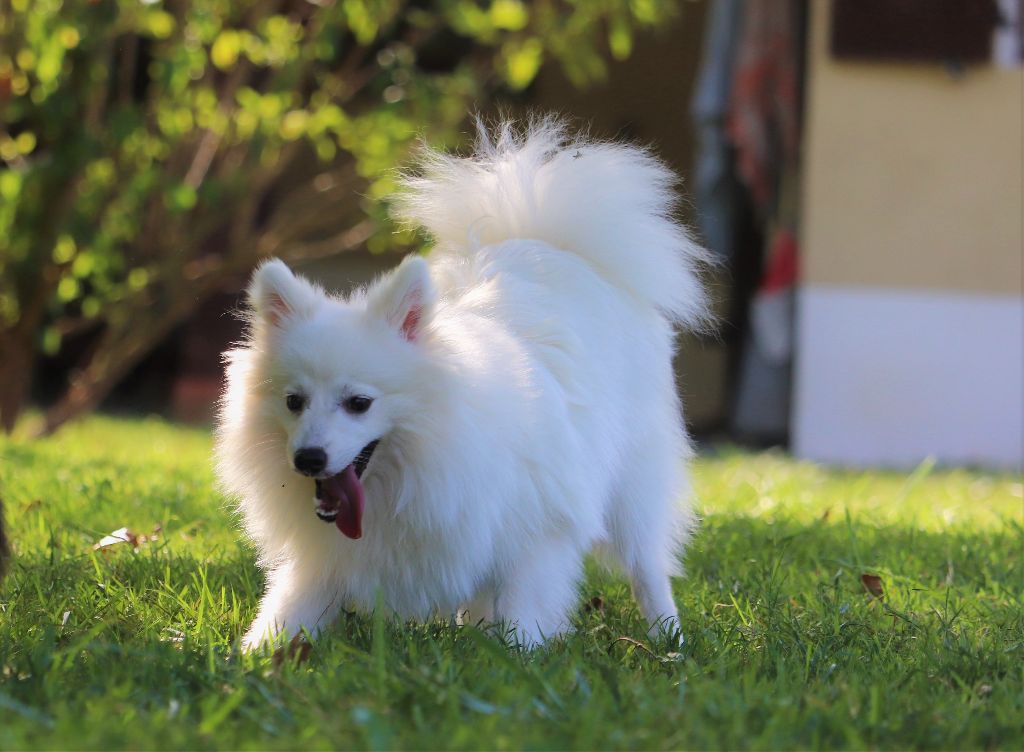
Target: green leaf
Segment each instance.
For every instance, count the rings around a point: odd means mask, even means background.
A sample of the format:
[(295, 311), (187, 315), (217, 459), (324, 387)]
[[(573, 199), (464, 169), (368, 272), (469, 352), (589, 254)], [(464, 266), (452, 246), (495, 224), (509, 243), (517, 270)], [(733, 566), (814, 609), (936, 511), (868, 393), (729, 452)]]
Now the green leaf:
[(150, 9), (145, 15), (143, 23), (146, 31), (155, 38), (160, 39), (165, 39), (171, 36), (176, 26), (176, 22), (173, 16), (169, 13), (165, 11), (157, 9)]
[(72, 26), (62, 26), (57, 33), (57, 37), (62, 45), (67, 49), (73, 49), (80, 43), (80, 34), (78, 30)]
[(233, 66), (237, 60), (241, 49), (241, 37), (237, 31), (229, 29), (223, 31), (218, 35), (211, 48), (210, 55), (211, 62), (220, 69), (225, 70)]
[(21, 190), (22, 182), (22, 174), (13, 170), (4, 170), (0, 172), (0, 197), (6, 200), (14, 202)]
[(78, 254), (73, 261), (71, 269), (73, 275), (79, 279), (87, 277), (92, 274), (96, 266), (96, 256), (87, 250)]
[(367, 6), (366, 0), (344, 0), (343, 6), (350, 29), (355, 36), (358, 43), (362, 45), (367, 45), (373, 41), (379, 30), (378, 18)]
[(60, 301), (64, 303), (70, 302), (76, 298), (80, 291), (80, 285), (78, 279), (72, 276), (64, 276), (58, 284), (57, 292), (57, 296)]
[(512, 89), (522, 89), (529, 85), (536, 75), (543, 61), (543, 48), (539, 39), (531, 38), (519, 43), (509, 43), (504, 47), (505, 77)]
[(304, 110), (292, 110), (285, 114), (281, 122), (280, 131), (281, 136), (286, 140), (295, 140), (301, 137), (307, 129), (307, 125), (309, 121), (309, 114)]
[(6, 294), (0, 289), (0, 324), (7, 326), (11, 326), (17, 321), (19, 314), (19, 305), (17, 299), (12, 295)]
[(49, 84), (55, 82), (62, 69), (64, 54), (64, 48), (58, 45), (50, 45), (43, 52), (37, 62), (35, 71), (37, 79), (43, 84)]
[(59, 351), (62, 339), (60, 334), (54, 327), (48, 327), (44, 330), (42, 338), (41, 348), (44, 353), (49, 356), (53, 356)]
[(195, 189), (188, 185), (180, 183), (166, 191), (164, 199), (166, 205), (172, 212), (182, 212), (190, 210), (195, 206), (197, 199), (197, 195)]
[(15, 140), (15, 145), (18, 151), (22, 155), (28, 155), (35, 149), (37, 141), (35, 134), (29, 131), (26, 131), (19, 134)]
[(131, 271), (128, 276), (127, 281), (128, 286), (131, 290), (136, 291), (143, 289), (149, 283), (149, 271), (143, 268), (136, 268)]
[(20, 69), (24, 71), (31, 71), (35, 66), (37, 58), (34, 52), (28, 48), (24, 48), (19, 50), (15, 57), (15, 61)]
[(77, 249), (76, 243), (72, 237), (66, 234), (62, 234), (58, 239), (53, 251), (52, 257), (54, 262), (58, 264), (65, 264), (71, 261), (75, 256)]
[(82, 315), (88, 318), (92, 318), (96, 316), (100, 313), (102, 305), (99, 299), (93, 296), (89, 296), (82, 301), (81, 306)]
[(490, 21), (495, 28), (510, 31), (519, 31), (526, 27), (529, 20), (529, 12), (520, 0), (495, 0), (490, 10)]
[(670, 9), (660, 4), (654, 0), (631, 0), (630, 4), (633, 14), (640, 23), (647, 25), (653, 24), (665, 16)]
[(618, 16), (612, 20), (609, 30), (609, 48), (614, 58), (621, 61), (626, 59), (632, 54), (633, 42), (630, 26), (624, 17)]

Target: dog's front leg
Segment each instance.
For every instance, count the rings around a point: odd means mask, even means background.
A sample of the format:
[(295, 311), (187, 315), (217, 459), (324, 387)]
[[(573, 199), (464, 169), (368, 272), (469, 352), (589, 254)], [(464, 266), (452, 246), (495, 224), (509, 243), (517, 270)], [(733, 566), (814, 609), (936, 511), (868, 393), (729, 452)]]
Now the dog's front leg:
[(322, 570), (306, 572), (292, 561), (269, 573), (267, 589), (260, 603), (257, 616), (242, 640), (242, 651), (249, 652), (275, 642), (283, 635), (285, 639), (297, 635), (304, 628), (314, 635), (333, 621), (341, 606), (337, 584), (324, 577)]

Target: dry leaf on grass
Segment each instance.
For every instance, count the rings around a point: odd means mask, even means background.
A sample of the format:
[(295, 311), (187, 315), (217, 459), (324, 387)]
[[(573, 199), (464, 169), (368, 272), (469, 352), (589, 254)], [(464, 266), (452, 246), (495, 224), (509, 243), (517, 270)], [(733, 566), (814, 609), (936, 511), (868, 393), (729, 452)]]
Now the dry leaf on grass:
[(298, 634), (293, 637), (287, 646), (283, 646), (274, 651), (272, 658), (272, 664), (275, 669), (279, 669), (286, 660), (298, 664), (304, 663), (309, 657), (312, 651), (312, 644), (304, 638), (304, 635)]
[(631, 637), (625, 636), (620, 636), (614, 640), (608, 648), (608, 652), (610, 653), (614, 647), (620, 643), (624, 643), (634, 648), (642, 651), (654, 658), (659, 658), (659, 656), (648, 646), (642, 642)]
[(663, 655), (657, 654), (646, 644), (633, 638), (626, 636), (620, 636), (611, 643), (608, 648), (608, 652), (611, 653), (613, 648), (620, 643), (624, 643), (636, 650), (641, 651), (664, 664), (681, 662), (684, 658), (683, 654), (676, 652), (669, 652)]
[(880, 599), (884, 598), (884, 590), (881, 578), (879, 576), (871, 574), (861, 574), (861, 580), (862, 584), (865, 589), (872, 597)]
[(126, 527), (120, 528), (103, 537), (92, 546), (94, 550), (106, 550), (114, 546), (127, 543), (131, 545), (133, 549), (137, 551), (141, 545), (151, 542), (158, 539), (163, 527), (158, 524), (154, 528), (151, 534), (136, 534)]

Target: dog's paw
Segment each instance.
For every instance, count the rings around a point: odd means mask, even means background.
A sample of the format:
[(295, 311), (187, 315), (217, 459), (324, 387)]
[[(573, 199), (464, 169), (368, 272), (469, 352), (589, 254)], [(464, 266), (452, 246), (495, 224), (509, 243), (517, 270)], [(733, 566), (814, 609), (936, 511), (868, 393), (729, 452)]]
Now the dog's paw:
[(258, 653), (263, 652), (270, 643), (270, 641), (264, 640), (246, 634), (242, 639), (239, 645), (240, 653), (247, 654)]
[(650, 639), (666, 645), (669, 649), (679, 651), (685, 643), (685, 639), (683, 634), (678, 616), (671, 616), (659, 620), (651, 625), (648, 630), (648, 635)]
[(281, 633), (271, 625), (260, 623), (254, 623), (243, 637), (240, 644), (240, 649), (242, 653), (258, 653), (263, 652), (277, 644)]

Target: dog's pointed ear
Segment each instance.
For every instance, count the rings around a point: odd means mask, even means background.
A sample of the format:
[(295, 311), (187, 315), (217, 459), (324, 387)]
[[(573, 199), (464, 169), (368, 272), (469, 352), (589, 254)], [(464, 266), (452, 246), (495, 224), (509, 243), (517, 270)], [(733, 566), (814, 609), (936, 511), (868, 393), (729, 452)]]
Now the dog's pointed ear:
[(248, 291), (249, 302), (255, 311), (258, 318), (275, 326), (280, 326), (287, 319), (308, 314), (314, 308), (316, 297), (316, 289), (309, 282), (293, 274), (286, 264), (278, 259), (271, 259), (260, 266), (254, 273)]
[(422, 257), (413, 255), (405, 258), (396, 269), (373, 286), (367, 293), (367, 309), (384, 320), (407, 340), (414, 341), (419, 337), (432, 309), (435, 299), (435, 291), (427, 263)]

